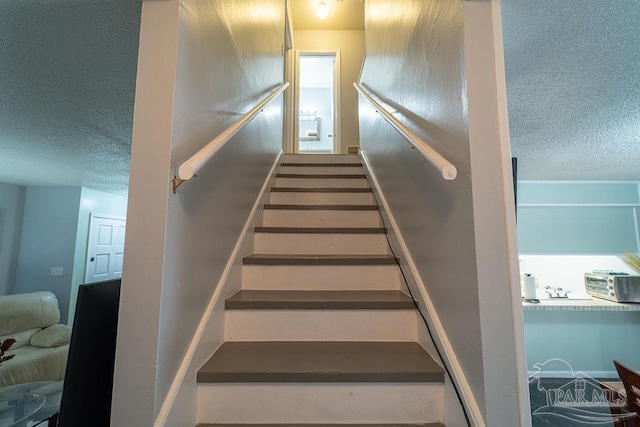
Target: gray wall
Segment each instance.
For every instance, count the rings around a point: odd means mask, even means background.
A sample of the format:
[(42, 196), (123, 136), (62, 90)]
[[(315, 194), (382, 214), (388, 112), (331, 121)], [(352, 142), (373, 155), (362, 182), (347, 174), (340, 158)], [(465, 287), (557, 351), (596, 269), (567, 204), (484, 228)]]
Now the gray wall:
[(10, 184), (0, 183), (0, 295), (5, 295), (12, 294), (14, 289), (16, 270), (23, 216), (26, 187)]
[[(275, 0), (256, 2), (186, 1), (180, 3), (146, 1), (143, 6), (127, 227), (127, 248), (125, 258), (116, 363), (112, 426), (152, 425), (166, 397), (191, 340), (270, 168), (282, 146), (282, 97), (257, 117), (206, 165), (197, 178), (182, 185), (174, 196), (170, 188), (170, 179), (176, 166), (212, 139), (283, 81), (284, 62), (281, 50), (284, 34), (284, 2)], [(255, 16), (242, 12), (259, 6), (266, 12)], [(195, 420), (184, 417), (184, 425), (193, 425)]]
[[(55, 293), (59, 301), (61, 312), (61, 323), (72, 324), (78, 285), (83, 284), (88, 237), (90, 212), (124, 217), (126, 213), (126, 198), (116, 195), (86, 188), (74, 187), (33, 186), (24, 187), (7, 184), (0, 184), (0, 210), (5, 210), (5, 217), (3, 245), (0, 251), (1, 273), (0, 290), (5, 289), (4, 294), (21, 293), (45, 290), (49, 290)], [(64, 267), (63, 276), (51, 276), (51, 267)]]
[(369, 159), (423, 280), (484, 419), (487, 425), (527, 425), (526, 389), (521, 385), (525, 375), (521, 310), (514, 308), (516, 279), (515, 228), (513, 222), (514, 207), (507, 207), (508, 179), (508, 143), (505, 124), (500, 118), (507, 106), (499, 85), (501, 49), (495, 46), (495, 14), (499, 15), (499, 3), (489, 1), (471, 2), (436, 0), (422, 2), (369, 0), (366, 4), (366, 59), (361, 82), (401, 114), (396, 115), (458, 168), (456, 181), (448, 181), (371, 109), (361, 106), (360, 115), (361, 146)]
[[(29, 186), (26, 191), (23, 222), (14, 293), (24, 293), (47, 290), (53, 292), (58, 299), (62, 323), (67, 321), (69, 307), (69, 293), (72, 277), (81, 189), (77, 187), (53, 187)], [(51, 267), (63, 267), (63, 276), (51, 276)]]

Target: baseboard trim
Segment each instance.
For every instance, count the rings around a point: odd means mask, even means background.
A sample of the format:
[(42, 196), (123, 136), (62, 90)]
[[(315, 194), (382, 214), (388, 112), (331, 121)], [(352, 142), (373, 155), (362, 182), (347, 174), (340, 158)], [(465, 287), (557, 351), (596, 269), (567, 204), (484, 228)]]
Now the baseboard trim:
[(429, 327), (432, 331), (437, 345), (452, 376), (451, 380), (457, 385), (471, 422), (476, 427), (486, 427), (482, 413), (464, 373), (464, 371), (446, 334), (445, 329), (440, 320), (434, 305), (407, 246), (404, 240), (375, 174), (372, 170), (367, 154), (364, 150), (360, 150), (360, 156), (362, 160), (365, 172), (369, 177), (374, 195), (379, 203), (380, 211), (389, 227), (393, 232), (394, 239), (408, 266), (410, 271), (402, 271), (415, 282), (424, 304), (424, 308), (419, 306), (421, 311), (429, 323)]
[(219, 300), (225, 285), (234, 266), (239, 258), (239, 253), (247, 234), (253, 229), (255, 216), (262, 204), (264, 196), (270, 188), (272, 180), (277, 170), (278, 164), (283, 154), (283, 150), (280, 150), (259, 193), (241, 232), (234, 248), (212, 295), (202, 318), (191, 340), (186, 353), (174, 378), (154, 423), (153, 427), (164, 427), (166, 423), (176, 398), (202, 339), (215, 307)]

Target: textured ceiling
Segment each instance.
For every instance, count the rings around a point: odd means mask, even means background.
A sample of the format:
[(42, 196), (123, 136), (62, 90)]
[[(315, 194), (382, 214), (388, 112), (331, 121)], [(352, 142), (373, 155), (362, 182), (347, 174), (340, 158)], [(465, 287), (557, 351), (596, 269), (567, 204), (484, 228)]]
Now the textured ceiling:
[[(364, 6), (362, 0), (290, 0), (293, 22), (293, 26), (295, 30), (364, 30)], [(317, 5), (322, 1), (326, 2), (329, 9), (329, 16), (325, 19), (319, 19), (316, 14)]]
[(518, 158), (519, 179), (574, 180), (640, 180), (640, 26), (640, 2), (629, 0), (548, 0), (542, 1), (520, 0), (502, 0), (504, 42), (512, 153)]
[(82, 186), (123, 195), (127, 190), (141, 0), (1, 0), (0, 5), (0, 181), (22, 185), (65, 185)]
[[(0, 181), (23, 185), (65, 185), (82, 186), (119, 194), (126, 193), (128, 176), (141, 0), (1, 0), (0, 5)], [(502, 0), (502, 8), (511, 137), (513, 154), (519, 158), (519, 179), (640, 179), (640, 29), (640, 2), (628, 0), (544, 0)], [(295, 29), (362, 29), (362, 2), (358, 0), (327, 0), (331, 13), (325, 22), (314, 16), (315, 0), (291, 0)]]

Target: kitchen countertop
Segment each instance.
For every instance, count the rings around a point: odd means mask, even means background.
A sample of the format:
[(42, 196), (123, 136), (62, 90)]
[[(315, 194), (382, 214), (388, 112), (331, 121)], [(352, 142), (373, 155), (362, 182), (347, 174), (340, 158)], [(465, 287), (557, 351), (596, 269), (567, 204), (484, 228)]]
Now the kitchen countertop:
[(540, 299), (540, 303), (536, 303), (522, 302), (523, 310), (528, 311), (636, 311), (640, 311), (640, 304), (636, 303), (617, 303), (597, 298), (589, 298), (585, 297), (584, 299)]

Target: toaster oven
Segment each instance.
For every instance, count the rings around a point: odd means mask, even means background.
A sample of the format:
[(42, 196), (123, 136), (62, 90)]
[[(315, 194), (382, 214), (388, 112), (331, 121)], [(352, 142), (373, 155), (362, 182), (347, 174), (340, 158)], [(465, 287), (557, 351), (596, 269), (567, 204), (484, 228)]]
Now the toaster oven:
[(591, 296), (615, 302), (628, 303), (640, 303), (640, 276), (622, 274), (604, 273), (584, 273), (586, 292)]

